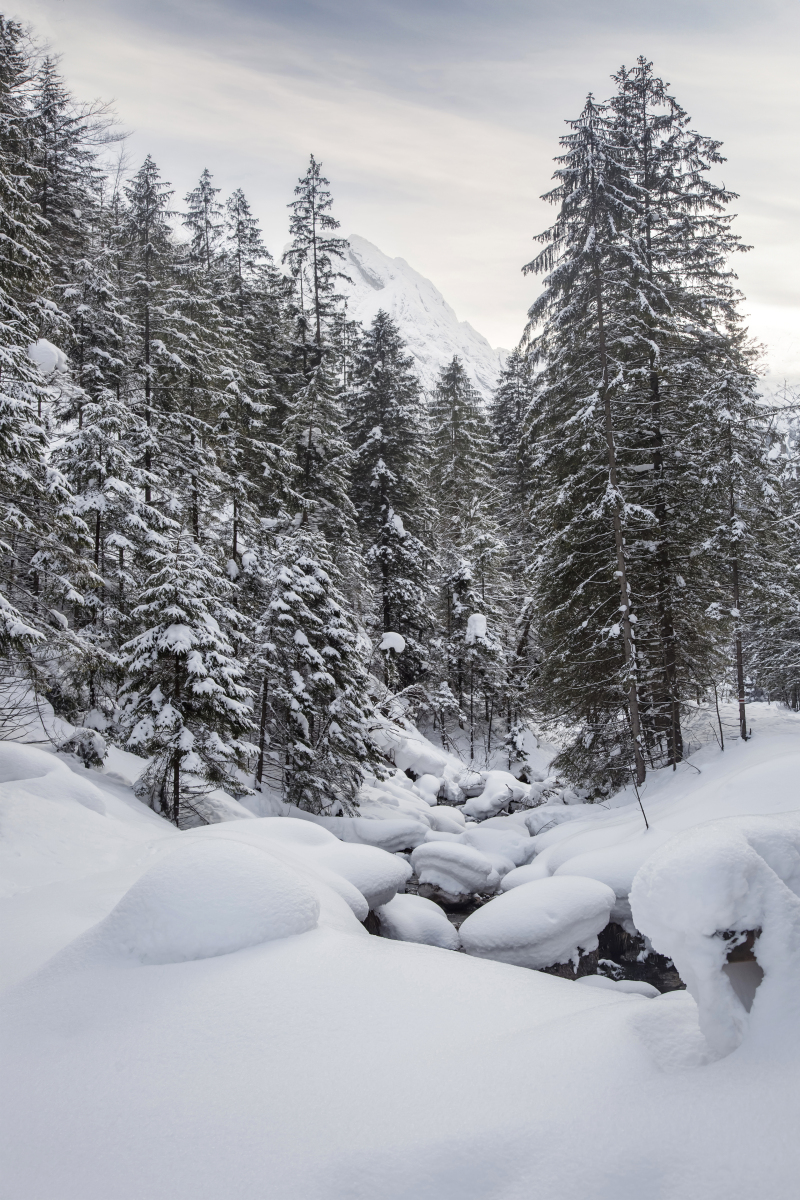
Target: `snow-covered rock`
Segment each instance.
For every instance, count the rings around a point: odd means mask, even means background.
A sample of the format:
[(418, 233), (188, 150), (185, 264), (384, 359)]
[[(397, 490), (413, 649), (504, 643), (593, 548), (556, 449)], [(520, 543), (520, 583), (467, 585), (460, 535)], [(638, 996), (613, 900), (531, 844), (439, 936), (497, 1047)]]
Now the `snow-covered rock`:
[(465, 827), (465, 821), (461, 812), (448, 805), (436, 805), (428, 810), (428, 817), (431, 823), (432, 830), (439, 832), (445, 832), (460, 835)]
[(459, 840), (464, 844), (474, 847), (490, 858), (502, 876), (514, 869), (530, 862), (535, 852), (535, 847), (530, 838), (515, 829), (504, 830), (497, 828), (487, 829), (482, 826), (466, 826)]
[(432, 774), (424, 774), (418, 777), (414, 785), (416, 792), (431, 806), (435, 806), (437, 803), (442, 780), (437, 776)]
[(492, 348), (486, 339), (465, 321), (459, 321), (454, 311), (431, 281), (422, 276), (401, 258), (390, 258), (363, 237), (350, 235), (348, 256), (344, 268), (352, 283), (342, 281), (341, 290), (348, 298), (348, 315), (366, 324), (370, 323), (381, 308), (397, 323), (425, 390), (433, 390), (441, 370), (456, 354), (460, 357), (473, 384), (485, 399), (491, 397), (508, 351)]
[(317, 847), (311, 852), (311, 860), (341, 875), (360, 891), (372, 910), (388, 903), (405, 885), (412, 872), (410, 865), (405, 859), (373, 846), (337, 842)]
[(458, 933), (439, 906), (424, 897), (408, 894), (398, 894), (388, 903), (377, 910), (382, 936), (390, 939), (436, 946), (450, 950), (457, 950), (460, 943)]
[(643, 981), (621, 979), (615, 980), (599, 975), (587, 975), (576, 979), (577, 983), (630, 995), (639, 995), (649, 999), (657, 998), (660, 994), (657, 988)]
[(535, 969), (578, 960), (580, 953), (596, 950), (598, 943), (597, 936), (607, 923), (615, 898), (611, 889), (593, 880), (566, 877), (540, 880), (516, 888), (493, 899), (465, 919), (460, 930), (462, 944), (466, 953)]
[(502, 878), (501, 889), (504, 892), (536, 880), (550, 877), (550, 873), (545, 865), (534, 859), (534, 861), (515, 868), (509, 872)]
[(469, 798), (463, 808), (465, 816), (473, 817), (479, 820), (493, 817), (514, 800), (522, 800), (527, 796), (529, 785), (518, 780), (509, 772), (501, 770), (494, 770), (483, 773), (484, 785), (480, 793)]
[(147, 965), (185, 962), (227, 954), (264, 942), (306, 932), (316, 926), (320, 908), (316, 897), (293, 870), (262, 851), (230, 840), (204, 843), (188, 840), (153, 865), (129, 890), (106, 918), (64, 952), (64, 961), (95, 960), (106, 955), (127, 955)]
[(417, 847), (412, 853), (411, 862), (420, 883), (433, 885), (449, 896), (456, 898), (467, 896), (490, 889), (492, 876), (498, 876), (487, 856), (472, 847), (453, 841), (434, 841)]

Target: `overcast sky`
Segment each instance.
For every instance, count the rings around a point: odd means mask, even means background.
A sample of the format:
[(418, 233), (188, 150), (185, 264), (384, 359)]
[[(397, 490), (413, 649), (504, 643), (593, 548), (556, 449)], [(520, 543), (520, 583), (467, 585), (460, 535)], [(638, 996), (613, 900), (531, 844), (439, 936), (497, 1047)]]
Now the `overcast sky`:
[(242, 185), (261, 219), (270, 248), (279, 253), (287, 238), (287, 202), (312, 150), (324, 164), (344, 233), (359, 233), (430, 277), (457, 311), (496, 345), (514, 345), (536, 286), (519, 269), (533, 255), (532, 238), (552, 215), (538, 198), (548, 185), (564, 119), (578, 114), (587, 91), (606, 97), (611, 72), (642, 54), (652, 59), (702, 133), (724, 140), (728, 161), (719, 177), (739, 193), (737, 231), (755, 248), (737, 264), (753, 331), (768, 346), (771, 378), (800, 378), (800, 7), (795, 0), (363, 0), (28, 0), (6, 11), (30, 23), (63, 57), (62, 70), (82, 98), (113, 98), (130, 135), (128, 150), (134, 167), (150, 151), (181, 198), (207, 165), (224, 191)]

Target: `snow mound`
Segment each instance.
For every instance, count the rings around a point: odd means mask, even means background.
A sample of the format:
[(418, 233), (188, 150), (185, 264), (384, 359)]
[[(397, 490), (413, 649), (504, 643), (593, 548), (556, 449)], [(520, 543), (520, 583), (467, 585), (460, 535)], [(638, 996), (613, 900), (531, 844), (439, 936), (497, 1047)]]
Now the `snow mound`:
[(575, 877), (561, 877), (534, 881), (500, 895), (469, 916), (462, 924), (460, 931), (463, 948), (469, 954), (536, 969), (570, 961), (577, 962), (580, 951), (589, 952), (598, 948), (597, 936), (607, 923), (615, 898), (611, 889), (597, 881)]
[[(463, 833), (465, 826), (465, 820), (460, 811), (446, 805), (436, 805), (428, 810), (428, 818), (431, 823), (432, 831), (439, 833), (443, 832), (459, 836)], [(426, 835), (427, 841), (431, 835)]]
[(535, 860), (533, 862), (517, 867), (502, 878), (501, 891), (505, 892), (534, 881), (550, 877), (547, 867)]
[(644, 981), (628, 980), (615, 980), (599, 975), (588, 975), (579, 978), (575, 982), (589, 986), (634, 995), (639, 995), (646, 998), (652, 999), (660, 996), (658, 989)]
[(406, 860), (372, 846), (341, 843), (316, 848), (313, 854), (313, 861), (342, 876), (363, 895), (370, 909), (375, 909), (388, 903), (405, 885), (412, 872), (409, 864)]
[(293, 870), (260, 850), (232, 841), (204, 844), (194, 840), (163, 857), (134, 884), (107, 917), (79, 940), (96, 952), (123, 953), (151, 966), (216, 957), (264, 942), (306, 932), (316, 926), (319, 913), (318, 900)]
[(460, 943), (459, 934), (439, 906), (426, 898), (414, 895), (398, 894), (388, 903), (377, 910), (382, 936), (393, 940), (419, 943), (456, 951)]
[(12, 742), (0, 742), (0, 784), (31, 779), (38, 779), (54, 772), (59, 772), (67, 776), (70, 770), (65, 763), (46, 751), (35, 747)]
[[(738, 1047), (751, 1023), (748, 1008), (751, 1002), (754, 1016), (767, 1020), (770, 1010), (794, 1011), (800, 978), (800, 813), (755, 817), (734, 817), (709, 822), (679, 834), (647, 860), (636, 876), (631, 893), (633, 919), (659, 952), (671, 957), (698, 1006), (700, 1026), (714, 1052), (723, 1056)], [(755, 999), (739, 983), (737, 967), (753, 967), (749, 962), (727, 964), (728, 954), (744, 941), (749, 932), (756, 964), (764, 974)]]
[(473, 817), (479, 820), (494, 817), (513, 800), (520, 801), (527, 797), (530, 786), (522, 783), (507, 771), (494, 770), (483, 773), (485, 784), (480, 795), (469, 798), (463, 808), (464, 816)]
[[(320, 903), (319, 924), (332, 924), (338, 928), (348, 928), (347, 923), (343, 926), (331, 904), (326, 888), (335, 893), (347, 906), (359, 922), (363, 922), (369, 914), (369, 905), (361, 892), (340, 873), (330, 870), (315, 859), (314, 850), (320, 846), (341, 845), (333, 835), (315, 825), (290, 818), (257, 818), (247, 822), (228, 822), (192, 830), (191, 837), (203, 841), (232, 841), (254, 847), (297, 868), (315, 892)], [(319, 889), (318, 884), (326, 885)]]
[(490, 858), (501, 874), (505, 874), (512, 870), (530, 862), (535, 852), (535, 847), (524, 829), (513, 828), (505, 830), (496, 827), (488, 829), (482, 825), (478, 826), (473, 825), (466, 828), (460, 836), (460, 840), (463, 844), (471, 846)]
[(441, 778), (435, 775), (427, 773), (418, 777), (414, 785), (416, 792), (431, 806), (436, 806), (441, 786)]
[(433, 841), (417, 847), (412, 853), (411, 862), (420, 883), (430, 884), (438, 887), (448, 895), (457, 898), (484, 891), (491, 887), (491, 876), (496, 874), (489, 859), (476, 849), (458, 842), (444, 841)]

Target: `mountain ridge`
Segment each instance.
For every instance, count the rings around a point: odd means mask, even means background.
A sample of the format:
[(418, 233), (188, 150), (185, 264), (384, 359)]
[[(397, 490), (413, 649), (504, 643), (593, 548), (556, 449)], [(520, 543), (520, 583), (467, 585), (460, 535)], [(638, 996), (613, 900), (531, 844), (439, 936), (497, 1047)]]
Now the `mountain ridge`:
[(342, 291), (348, 301), (348, 315), (366, 325), (370, 324), (379, 310), (384, 309), (395, 321), (412, 357), (424, 389), (432, 392), (442, 368), (456, 355), (460, 357), (473, 384), (484, 399), (488, 400), (494, 389), (508, 353), (504, 348), (494, 348), (468, 321), (461, 321), (435, 285), (401, 258), (390, 258), (371, 242), (354, 233), (348, 240), (349, 246), (344, 270), (350, 281), (342, 283)]

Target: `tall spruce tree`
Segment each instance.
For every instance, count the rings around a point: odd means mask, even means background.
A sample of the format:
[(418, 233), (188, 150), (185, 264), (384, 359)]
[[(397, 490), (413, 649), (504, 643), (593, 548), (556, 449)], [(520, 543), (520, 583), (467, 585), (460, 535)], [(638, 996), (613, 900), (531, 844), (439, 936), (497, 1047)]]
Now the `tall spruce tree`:
[(632, 764), (635, 780), (642, 784), (646, 773), (640, 709), (634, 603), (629, 580), (629, 540), (650, 517), (627, 500), (618, 465), (620, 356), (625, 353), (629, 311), (634, 299), (629, 286), (627, 257), (617, 233), (630, 217), (630, 187), (606, 109), (589, 97), (581, 114), (561, 140), (565, 152), (557, 161), (557, 186), (545, 198), (560, 208), (554, 225), (538, 238), (545, 247), (524, 271), (546, 274), (542, 293), (530, 309), (527, 333), (531, 363), (541, 367), (529, 422), (537, 487), (534, 521), (539, 532), (537, 586), (540, 634), (546, 651), (541, 680), (546, 697), (580, 732), (563, 761), (580, 775), (608, 771), (621, 783)]
[[(499, 632), (503, 545), (495, 520), (499, 494), (496, 482), (496, 454), (487, 413), (459, 358), (455, 357), (442, 371), (430, 402), (432, 491), (436, 512), (436, 543), (440, 573), (441, 671), (470, 722), (470, 745), (474, 745), (475, 722), (481, 710), (491, 729), (491, 707), (497, 683), (497, 660), (500, 649)], [(488, 618), (493, 630), (483, 624), (469, 624), (472, 616)]]
[(351, 495), (356, 507), (365, 555), (376, 596), (375, 628), (381, 633), (393, 631), (402, 635), (407, 646), (397, 662), (397, 680), (385, 680), (405, 687), (420, 680), (426, 672), (428, 656), (427, 642), (433, 631), (434, 620), (430, 600), (433, 560), (431, 545), (433, 514), (427, 489), (428, 445), (425, 410), (420, 385), (394, 321), (381, 309), (363, 337), (356, 360), (349, 436), (354, 452)]

